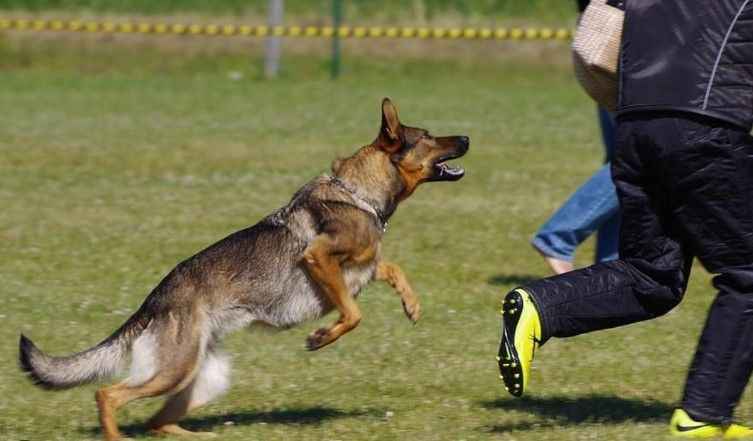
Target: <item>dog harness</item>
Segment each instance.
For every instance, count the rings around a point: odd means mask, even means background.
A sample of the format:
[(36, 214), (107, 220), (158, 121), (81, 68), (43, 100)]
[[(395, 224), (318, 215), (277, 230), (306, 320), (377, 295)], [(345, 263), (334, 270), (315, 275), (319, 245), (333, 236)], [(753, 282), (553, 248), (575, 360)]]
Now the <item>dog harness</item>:
[(335, 176), (329, 176), (330, 182), (337, 186), (349, 194), (353, 201), (353, 206), (372, 215), (376, 218), (377, 222), (383, 233), (386, 232), (388, 225), (388, 221), (382, 210), (370, 203), (367, 199), (360, 195), (358, 190), (346, 182)]

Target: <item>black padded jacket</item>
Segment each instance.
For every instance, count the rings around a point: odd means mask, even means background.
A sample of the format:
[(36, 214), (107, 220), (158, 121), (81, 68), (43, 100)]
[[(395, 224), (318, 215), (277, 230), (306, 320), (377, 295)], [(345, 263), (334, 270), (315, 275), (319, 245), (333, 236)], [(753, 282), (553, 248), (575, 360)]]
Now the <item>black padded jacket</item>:
[(732, 123), (749, 131), (753, 125), (753, 0), (625, 0), (626, 10), (620, 61), (620, 95), (618, 109), (619, 114), (637, 111), (656, 110), (685, 111), (704, 115)]

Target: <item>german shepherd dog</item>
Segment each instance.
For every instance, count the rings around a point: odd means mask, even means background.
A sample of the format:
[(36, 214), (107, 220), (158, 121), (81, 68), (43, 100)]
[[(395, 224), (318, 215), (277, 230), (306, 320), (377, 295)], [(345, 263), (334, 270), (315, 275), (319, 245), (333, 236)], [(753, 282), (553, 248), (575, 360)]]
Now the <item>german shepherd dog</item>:
[(465, 136), (433, 137), (427, 130), (401, 125), (395, 106), (386, 97), (382, 104), (382, 125), (376, 140), (349, 157), (334, 161), (331, 175), (319, 175), (300, 189), (288, 204), (247, 229), (236, 232), (177, 265), (148, 296), (136, 313), (108, 338), (88, 350), (68, 356), (55, 357), (44, 354), (26, 336), (20, 336), (20, 366), (38, 386), (50, 389), (64, 389), (115, 375), (130, 355), (130, 371), (125, 381), (97, 390), (96, 397), (100, 422), (107, 441), (121, 439), (114, 415), (127, 402), (142, 398), (168, 395), (165, 405), (146, 424), (157, 434), (195, 435), (176, 424), (188, 411), (205, 404), (228, 388), (229, 361), (218, 349), (222, 335), (254, 323), (285, 329), (337, 309), (340, 317), (328, 327), (319, 329), (307, 336), (306, 347), (315, 351), (335, 341), (358, 325), (362, 315), (354, 299), (370, 280), (385, 281), (393, 287), (401, 299), (406, 316), (415, 323), (420, 315), (419, 302), (399, 266), (381, 259), (380, 243), (389, 219), (399, 203), (411, 195), (420, 183), (432, 181), (456, 181), (464, 176), (464, 170), (445, 163), (466, 153), (470, 142)]

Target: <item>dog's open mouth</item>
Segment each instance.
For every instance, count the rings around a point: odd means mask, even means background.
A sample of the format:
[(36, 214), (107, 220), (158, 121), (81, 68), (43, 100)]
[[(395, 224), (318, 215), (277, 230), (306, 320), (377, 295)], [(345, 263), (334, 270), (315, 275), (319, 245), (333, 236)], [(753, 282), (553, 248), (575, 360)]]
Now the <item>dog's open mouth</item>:
[(459, 157), (463, 155), (462, 153), (441, 157), (434, 165), (435, 174), (432, 180), (441, 181), (455, 181), (461, 179), (465, 173), (464, 167), (450, 165), (446, 162)]
[(466, 171), (461, 167), (448, 165), (446, 162), (436, 163), (434, 167), (437, 173), (436, 178), (439, 180), (457, 180), (463, 177)]

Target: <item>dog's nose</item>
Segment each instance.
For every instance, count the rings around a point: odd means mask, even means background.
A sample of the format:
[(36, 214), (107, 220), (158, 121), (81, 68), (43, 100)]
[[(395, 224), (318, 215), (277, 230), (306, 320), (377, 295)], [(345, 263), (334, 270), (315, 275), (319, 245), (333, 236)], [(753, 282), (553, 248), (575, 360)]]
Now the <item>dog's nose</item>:
[(460, 143), (461, 144), (465, 147), (467, 148), (469, 145), (470, 141), (468, 137), (466, 136), (459, 136), (458, 139)]

